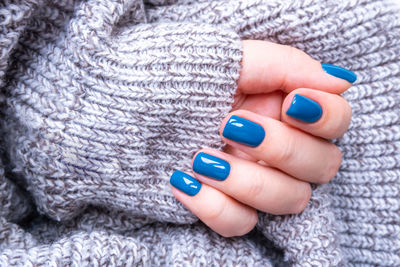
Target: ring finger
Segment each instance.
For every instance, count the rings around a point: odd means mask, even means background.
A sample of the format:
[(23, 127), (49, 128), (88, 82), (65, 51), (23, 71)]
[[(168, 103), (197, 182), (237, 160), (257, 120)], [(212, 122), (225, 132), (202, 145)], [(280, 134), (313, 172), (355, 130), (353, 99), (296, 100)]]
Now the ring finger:
[(193, 169), (195, 178), (201, 182), (207, 184), (220, 191), (245, 204), (258, 210), (274, 214), (291, 214), (301, 212), (306, 206), (311, 196), (311, 188), (309, 183), (294, 178), (274, 168), (268, 167), (230, 155), (220, 151), (211, 149), (204, 149), (195, 155), (193, 162)]

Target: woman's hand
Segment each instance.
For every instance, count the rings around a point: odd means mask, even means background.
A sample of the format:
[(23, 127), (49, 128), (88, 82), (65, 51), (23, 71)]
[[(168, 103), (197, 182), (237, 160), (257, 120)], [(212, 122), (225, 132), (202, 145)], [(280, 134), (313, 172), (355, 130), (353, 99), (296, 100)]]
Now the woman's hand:
[(173, 194), (179, 200), (206, 224), (215, 231), (224, 236), (236, 236), (248, 233), (257, 223), (257, 210), (273, 214), (292, 214), (301, 212), (306, 206), (311, 196), (310, 183), (327, 183), (334, 177), (341, 163), (341, 152), (329, 139), (341, 137), (347, 129), (351, 118), (351, 109), (347, 101), (339, 95), (351, 86), (357, 77), (352, 72), (332, 65), (323, 65), (298, 49), (262, 41), (243, 41), (243, 66), (239, 81), (237, 94), (233, 112), (226, 117), (221, 124), (220, 133), (227, 146), (224, 152), (210, 149), (203, 149), (196, 154), (193, 160), (193, 177), (180, 171), (175, 172), (172, 176)]

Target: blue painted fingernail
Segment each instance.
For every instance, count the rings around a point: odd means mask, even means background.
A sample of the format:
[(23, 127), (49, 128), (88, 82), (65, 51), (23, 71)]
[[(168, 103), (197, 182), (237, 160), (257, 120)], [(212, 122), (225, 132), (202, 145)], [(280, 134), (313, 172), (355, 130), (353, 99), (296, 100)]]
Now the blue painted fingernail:
[(237, 142), (243, 144), (254, 147), (258, 146), (264, 140), (265, 134), (263, 127), (258, 124), (246, 119), (234, 115), (230, 117), (230, 118), (226, 124), (223, 131), (223, 135), (224, 137)]
[(301, 95), (297, 94), (295, 94), (293, 98), (292, 102), (288, 110), (287, 110), (286, 114), (294, 118), (304, 122), (311, 123), (318, 121), (322, 115), (322, 109), (320, 105), (315, 101), (311, 99)]
[(228, 176), (230, 172), (230, 164), (226, 161), (214, 156), (201, 152), (199, 153), (198, 153), (193, 163), (193, 169), (196, 173), (212, 178), (222, 181), (226, 179)]
[(191, 176), (183, 172), (177, 170), (177, 171), (174, 172), (170, 178), (170, 181), (171, 185), (188, 195), (193, 196), (197, 194), (200, 190), (201, 186), (201, 183)]
[(341, 67), (335, 65), (327, 64), (321, 64), (324, 71), (331, 75), (345, 80), (351, 83), (353, 83), (355, 82), (357, 78), (356, 74), (351, 71)]

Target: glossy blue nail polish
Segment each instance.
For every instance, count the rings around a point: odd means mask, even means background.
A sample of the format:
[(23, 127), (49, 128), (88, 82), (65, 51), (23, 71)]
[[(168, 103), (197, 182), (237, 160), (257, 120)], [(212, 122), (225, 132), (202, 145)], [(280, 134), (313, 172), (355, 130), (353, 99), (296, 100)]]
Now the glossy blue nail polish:
[(357, 78), (356, 74), (351, 71), (341, 67), (335, 65), (327, 64), (321, 64), (324, 71), (331, 75), (345, 80), (351, 83), (353, 83), (355, 82)]
[(193, 177), (181, 171), (177, 170), (171, 175), (170, 180), (171, 185), (188, 195), (193, 196), (197, 194), (200, 190), (202, 184)]
[(295, 94), (293, 98), (292, 102), (288, 110), (287, 110), (286, 114), (294, 118), (304, 122), (311, 123), (318, 121), (322, 115), (322, 109), (320, 105), (315, 101), (311, 99), (301, 95), (297, 94)]
[(206, 153), (201, 152), (197, 154), (197, 155), (193, 163), (193, 171), (199, 174), (222, 181), (226, 179), (230, 172), (230, 164), (226, 161), (214, 156), (210, 155)]
[(233, 115), (229, 119), (224, 128), (223, 133), (224, 137), (242, 144), (254, 147), (258, 146), (264, 140), (265, 134), (263, 127), (258, 124), (246, 119)]

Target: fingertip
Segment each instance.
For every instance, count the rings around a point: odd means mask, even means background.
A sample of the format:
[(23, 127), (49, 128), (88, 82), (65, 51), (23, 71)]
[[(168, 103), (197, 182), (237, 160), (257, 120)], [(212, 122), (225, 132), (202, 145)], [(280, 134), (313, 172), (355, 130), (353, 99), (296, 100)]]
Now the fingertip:
[(317, 102), (312, 99), (297, 93), (291, 97), (290, 105), (286, 109), (286, 115), (287, 115), (300, 121), (307, 123), (314, 123), (318, 121), (321, 117), (323, 113), (321, 105)]
[(223, 181), (227, 179), (231, 171), (231, 167), (230, 163), (226, 159), (226, 157), (223, 152), (218, 151), (214, 150), (207, 153), (203, 152), (198, 153), (194, 161), (193, 162), (192, 167), (194, 174), (196, 178), (204, 176), (212, 179), (218, 181)]
[(340, 138), (346, 131), (350, 123), (352, 112), (349, 103), (342, 97), (338, 95), (307, 88), (299, 88), (287, 95), (282, 104), (281, 117), (282, 121), (313, 135), (328, 139)]
[(235, 146), (239, 148), (245, 146), (254, 148), (259, 146), (265, 138), (266, 133), (264, 129), (257, 121), (265, 117), (246, 110), (236, 110), (227, 116), (226, 120), (223, 121), (220, 131), (223, 141), (229, 144), (235, 143)]
[(174, 171), (170, 178), (170, 184), (174, 187), (178, 189), (187, 195), (192, 197), (197, 195), (201, 189), (202, 188), (202, 184), (196, 179), (192, 176), (184, 172), (177, 170), (175, 171)]
[(227, 237), (244, 235), (252, 229), (256, 223), (254, 216), (255, 210), (243, 204), (238, 202), (234, 199), (220, 191), (206, 184), (203, 183), (198, 193), (193, 196), (188, 195), (185, 192), (173, 187), (171, 189), (174, 196), (188, 209), (209, 227), (221, 235)]
[(331, 64), (321, 63), (321, 66), (325, 72), (335, 77), (346, 81), (351, 84), (353, 84), (357, 79), (357, 75), (353, 72), (345, 68), (335, 65)]

